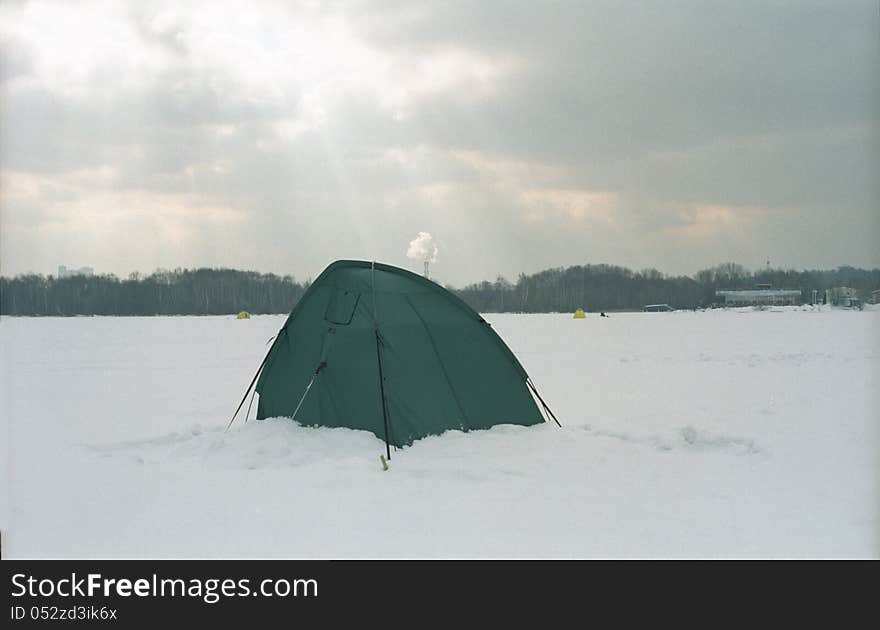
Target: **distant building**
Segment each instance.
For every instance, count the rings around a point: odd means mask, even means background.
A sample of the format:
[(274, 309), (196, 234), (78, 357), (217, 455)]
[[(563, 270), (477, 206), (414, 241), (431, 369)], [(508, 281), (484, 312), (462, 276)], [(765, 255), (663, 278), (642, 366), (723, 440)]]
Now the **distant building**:
[(716, 297), (721, 298), (725, 306), (756, 306), (779, 305), (800, 305), (802, 296), (800, 290), (790, 289), (773, 289), (766, 285), (759, 285), (754, 289), (730, 290), (716, 290)]
[(876, 304), (880, 303), (880, 289), (876, 289), (871, 292), (871, 304)]
[(862, 304), (856, 289), (849, 287), (835, 287), (830, 289), (826, 290), (826, 303), (835, 306), (850, 308), (861, 308)]
[(94, 275), (94, 269), (90, 267), (74, 268), (69, 269), (65, 266), (62, 265), (58, 267), (58, 278), (66, 278), (76, 276), (81, 276), (90, 277)]
[(646, 312), (668, 312), (674, 310), (670, 305), (666, 304), (652, 304), (644, 306), (643, 311)]

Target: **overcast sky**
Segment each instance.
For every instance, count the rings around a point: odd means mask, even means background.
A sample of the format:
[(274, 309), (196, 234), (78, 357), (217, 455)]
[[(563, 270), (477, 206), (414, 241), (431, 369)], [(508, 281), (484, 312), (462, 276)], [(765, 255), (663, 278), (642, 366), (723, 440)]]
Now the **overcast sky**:
[(313, 277), (335, 258), (375, 259), (420, 271), (421, 264), (406, 257), (408, 242), (423, 230), (440, 244), (434, 275), (456, 285), (558, 266), (604, 262), (685, 275), (724, 261), (798, 268), (880, 265), (880, 12), (877, 1), (699, 1), (449, 2), (175, 2), (1, 2), (0, 7), (0, 271), (4, 275), (85, 265), (121, 275), (164, 267), (223, 266)]

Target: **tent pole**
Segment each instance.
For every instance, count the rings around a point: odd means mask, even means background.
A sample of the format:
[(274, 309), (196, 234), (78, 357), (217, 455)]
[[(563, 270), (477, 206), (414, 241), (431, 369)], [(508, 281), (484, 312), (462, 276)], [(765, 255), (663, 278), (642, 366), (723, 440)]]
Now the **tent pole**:
[(384, 378), (381, 359), (380, 344), (378, 329), (376, 327), (375, 331), (377, 358), (379, 374), (380, 389), (382, 404), (386, 450), (386, 454), (389, 461), (391, 460), (391, 456), (389, 440), (389, 427), (384, 384)]
[(531, 381), (531, 379), (527, 377), (526, 382), (527, 384), (538, 399), (545, 410), (553, 419), (557, 425), (561, 428), (561, 424), (540, 395), (534, 385)]
[(224, 432), (228, 432), (240, 410), (241, 409), (251, 390), (254, 386), (271, 353), (281, 334), (286, 329), (282, 328), (276, 336), (274, 341), (264, 357), (261, 363), (245, 393), (238, 407), (229, 422)]
[[(381, 360), (380, 341), (378, 330), (378, 319), (376, 307), (375, 290), (375, 261), (371, 261), (371, 289), (372, 307), (374, 323), (374, 330), (376, 341), (377, 357), (382, 405), (386, 450), (387, 460), (391, 460), (389, 436), (389, 426), (386, 401), (384, 386), (384, 379)], [(395, 451), (398, 449), (395, 444)]]
[(256, 391), (255, 392), (255, 388), (251, 395), (250, 402), (249, 402), (245, 417), (245, 425), (248, 421), (248, 420), (255, 395)]
[(291, 417), (292, 420), (296, 420), (296, 416), (302, 405), (315, 380), (321, 371), (326, 365), (326, 361), (321, 361), (317, 367), (315, 371)]
[(371, 264), (371, 296), (374, 325), (376, 327), (378, 327), (378, 317), (376, 305), (375, 288), (375, 260)]

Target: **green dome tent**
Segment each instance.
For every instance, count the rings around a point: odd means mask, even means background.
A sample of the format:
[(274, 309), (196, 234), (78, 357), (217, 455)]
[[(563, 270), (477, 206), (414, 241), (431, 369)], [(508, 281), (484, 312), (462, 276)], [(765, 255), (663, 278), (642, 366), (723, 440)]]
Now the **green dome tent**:
[(278, 333), (254, 379), (259, 397), (257, 419), (288, 416), (303, 424), (369, 430), (385, 441), (387, 445), (404, 446), (420, 438), (450, 430), (484, 429), (499, 424), (534, 425), (545, 421), (528, 389), (532, 388), (547, 413), (552, 414), (535, 390), (520, 362), (484, 319), (453, 294), (428, 279), (393, 266), (372, 262), (341, 260), (329, 265), (306, 291)]

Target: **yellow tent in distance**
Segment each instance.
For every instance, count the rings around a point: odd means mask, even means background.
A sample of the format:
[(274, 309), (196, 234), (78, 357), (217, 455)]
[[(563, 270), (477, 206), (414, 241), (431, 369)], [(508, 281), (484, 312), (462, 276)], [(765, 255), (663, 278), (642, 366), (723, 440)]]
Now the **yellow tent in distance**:
[(250, 313), (246, 311), (242, 311), (237, 315), (237, 319), (249, 319), (250, 317)]
[(586, 318), (586, 314), (582, 308), (578, 308), (574, 313), (573, 319), (582, 319)]

